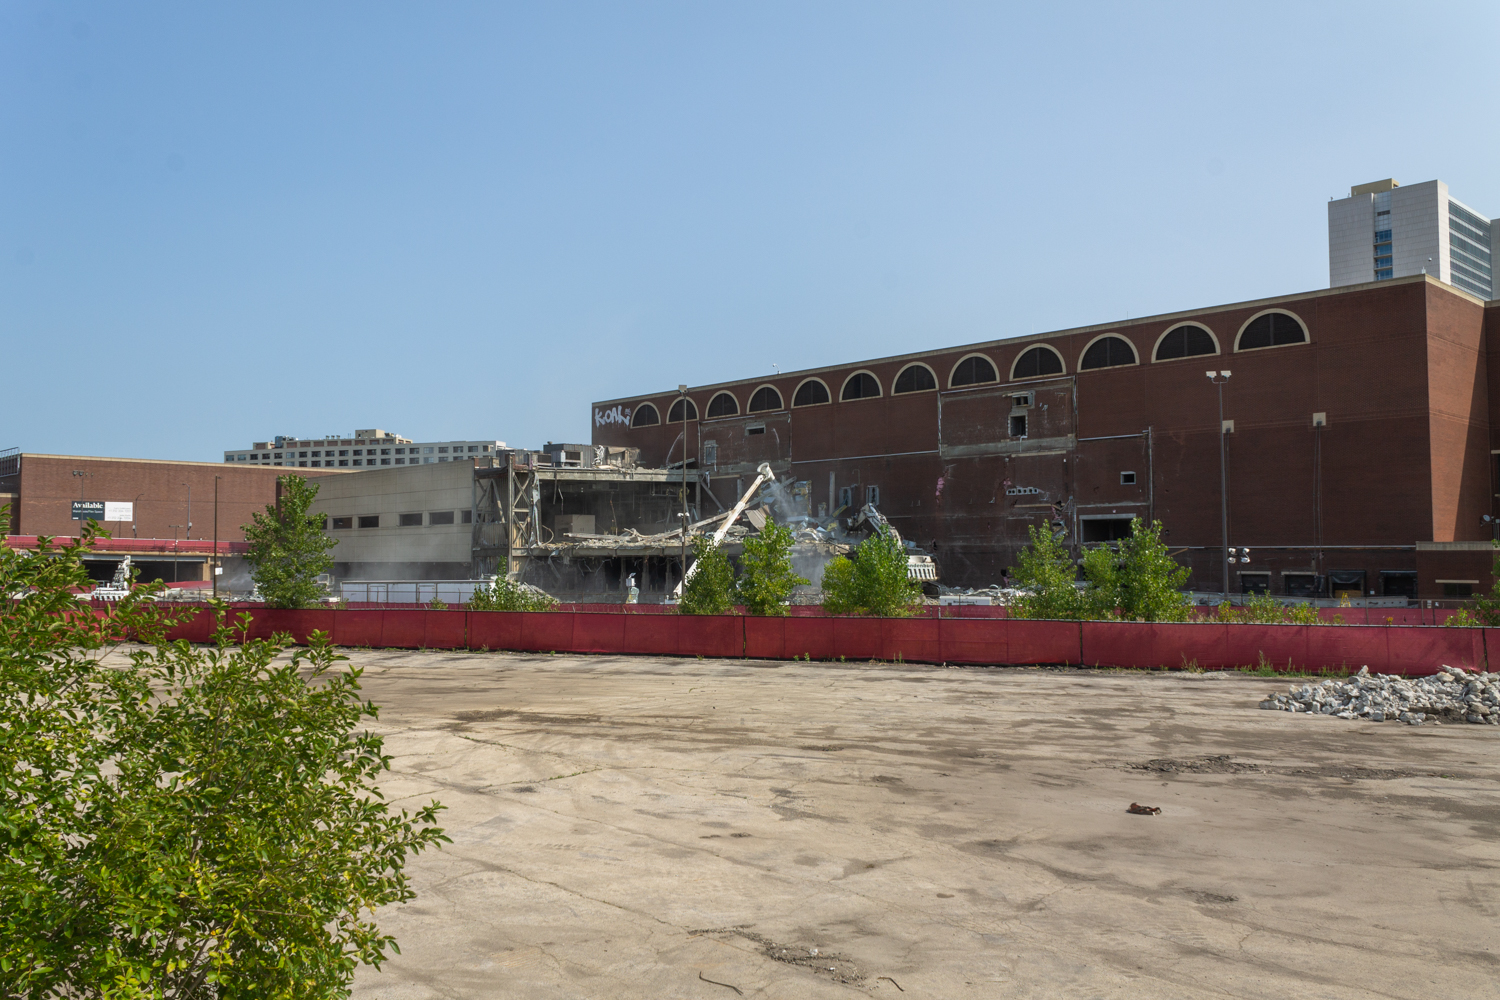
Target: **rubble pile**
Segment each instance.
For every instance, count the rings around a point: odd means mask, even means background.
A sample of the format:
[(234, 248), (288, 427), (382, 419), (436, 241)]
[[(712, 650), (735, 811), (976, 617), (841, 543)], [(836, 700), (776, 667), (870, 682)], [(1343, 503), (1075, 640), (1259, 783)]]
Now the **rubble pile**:
[(1315, 685), (1292, 686), (1286, 694), (1273, 694), (1259, 704), (1261, 709), (1328, 715), (1344, 719), (1360, 718), (1375, 722), (1398, 721), (1417, 726), (1428, 720), (1464, 721), (1475, 724), (1500, 725), (1500, 673), (1472, 672), (1445, 665), (1436, 675), (1417, 678), (1370, 674), (1366, 666), (1347, 679), (1329, 679)]

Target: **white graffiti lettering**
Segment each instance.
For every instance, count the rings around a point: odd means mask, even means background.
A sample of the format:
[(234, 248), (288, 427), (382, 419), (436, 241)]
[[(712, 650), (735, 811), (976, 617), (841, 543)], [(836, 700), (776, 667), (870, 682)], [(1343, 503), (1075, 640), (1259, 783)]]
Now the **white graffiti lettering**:
[(629, 425), (631, 409), (617, 405), (608, 409), (595, 408), (594, 417), (596, 427), (614, 424)]

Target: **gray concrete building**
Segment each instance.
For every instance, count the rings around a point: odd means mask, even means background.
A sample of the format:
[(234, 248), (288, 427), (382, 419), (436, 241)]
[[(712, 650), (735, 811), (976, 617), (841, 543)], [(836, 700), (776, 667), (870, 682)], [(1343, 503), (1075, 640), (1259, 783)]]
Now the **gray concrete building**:
[(490, 456), (506, 449), (505, 441), (491, 439), (415, 442), (402, 436), (379, 429), (361, 429), (348, 436), (338, 434), (302, 439), (292, 436), (276, 436), (271, 441), (253, 442), (249, 449), (225, 450), (223, 462), (270, 466), (360, 469), (446, 463)]
[(335, 579), (419, 580), (470, 579), (474, 466), (469, 461), (373, 469), (360, 476), (337, 476), (318, 480), (320, 490), (312, 509), (326, 518), (325, 531), (339, 542), (333, 550)]
[(1426, 273), (1485, 300), (1500, 299), (1500, 273), (1494, 267), (1500, 226), (1452, 196), (1445, 182), (1438, 180), (1402, 187), (1393, 178), (1353, 187), (1348, 198), (1331, 201), (1328, 206), (1330, 287), (1374, 282)]

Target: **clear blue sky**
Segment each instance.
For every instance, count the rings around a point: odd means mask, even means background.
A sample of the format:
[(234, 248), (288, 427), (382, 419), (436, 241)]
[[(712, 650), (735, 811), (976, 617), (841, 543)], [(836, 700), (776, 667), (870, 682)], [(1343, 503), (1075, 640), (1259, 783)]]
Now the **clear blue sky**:
[(0, 343), (5, 371), (0, 443), (35, 451), (211, 460), (262, 437), (378, 426), (421, 439), (496, 436), (518, 446), (588, 438), (589, 401), (682, 382), (700, 383), (1327, 286), (1325, 202), (1357, 182), (1441, 178), (1477, 211), (1500, 216), (1500, 129), (1496, 128), (1500, 3), (1036, 4), (850, 3), (148, 3), (0, 5)]

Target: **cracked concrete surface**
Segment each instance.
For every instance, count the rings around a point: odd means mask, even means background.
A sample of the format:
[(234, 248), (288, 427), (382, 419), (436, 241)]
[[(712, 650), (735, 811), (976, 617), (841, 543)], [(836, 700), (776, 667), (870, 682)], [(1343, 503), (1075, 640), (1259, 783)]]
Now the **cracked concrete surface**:
[[(403, 948), (381, 971), (360, 971), (356, 998), (690, 998), (773, 997), (1493, 997), (1500, 967), (1500, 732), (1491, 727), (1382, 725), (1258, 710), (1257, 702), (1284, 681), (1233, 676), (391, 651), (354, 652), (395, 764), (383, 790), (397, 803), (441, 799), (452, 844), (411, 864), (417, 900), (379, 915)], [(1160, 816), (1127, 815), (1131, 801), (1163, 807)]]

